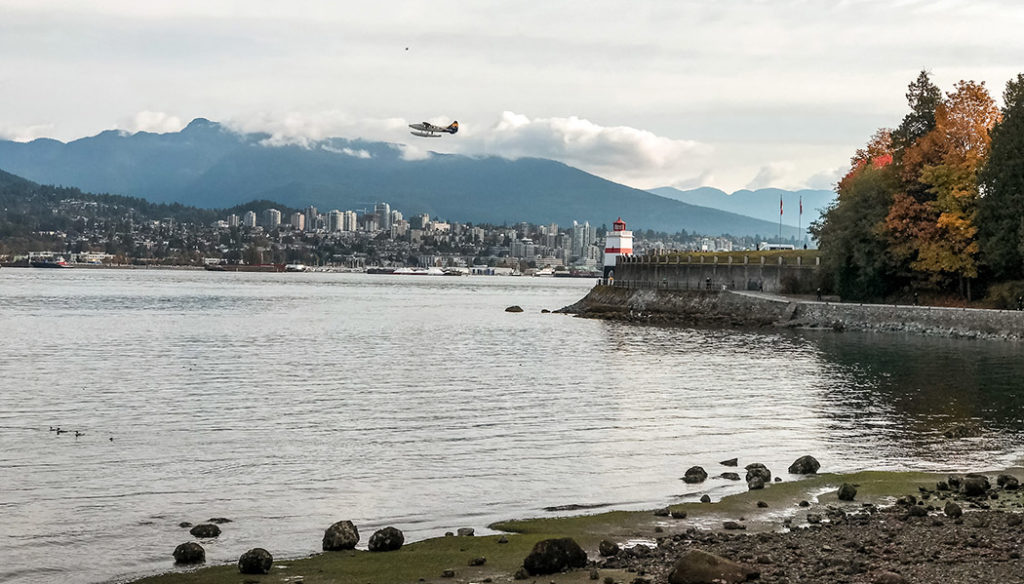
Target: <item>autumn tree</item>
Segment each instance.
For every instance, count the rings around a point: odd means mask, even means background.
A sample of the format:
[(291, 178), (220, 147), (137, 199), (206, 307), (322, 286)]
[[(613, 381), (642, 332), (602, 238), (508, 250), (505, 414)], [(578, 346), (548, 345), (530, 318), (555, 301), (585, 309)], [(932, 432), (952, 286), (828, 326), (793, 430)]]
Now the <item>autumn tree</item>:
[(1024, 279), (1024, 73), (1007, 83), (1003, 96), (1002, 120), (992, 129), (990, 155), (980, 175), (982, 197), (978, 202), (978, 234), (981, 256), (996, 278), (1006, 280)]
[(970, 297), (969, 280), (978, 277), (978, 252), (976, 216), (979, 195), (978, 174), (987, 158), (991, 140), (990, 131), (1000, 118), (1000, 112), (983, 82), (961, 81), (936, 110), (935, 128), (922, 140), (935, 150), (930, 153), (937, 160), (923, 164), (919, 180), (935, 198), (927, 203), (937, 215), (934, 229), (929, 231), (928, 236), (919, 240), (918, 257), (911, 266), (937, 281), (953, 275), (958, 279), (961, 293)]

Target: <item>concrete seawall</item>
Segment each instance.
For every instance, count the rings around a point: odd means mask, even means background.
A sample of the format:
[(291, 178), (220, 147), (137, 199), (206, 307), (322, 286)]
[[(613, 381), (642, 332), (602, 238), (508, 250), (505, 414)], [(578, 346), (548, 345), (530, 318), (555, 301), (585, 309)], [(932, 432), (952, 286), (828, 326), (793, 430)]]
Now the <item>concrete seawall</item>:
[(771, 326), (795, 328), (901, 333), (962, 338), (998, 339), (1019, 341), (1024, 340), (1024, 312), (996, 310), (948, 308), (920, 306), (864, 304), (807, 301), (768, 293), (712, 290), (634, 289), (609, 286), (596, 286), (585, 298), (561, 311), (586, 317), (682, 325), (715, 325), (749, 327)]

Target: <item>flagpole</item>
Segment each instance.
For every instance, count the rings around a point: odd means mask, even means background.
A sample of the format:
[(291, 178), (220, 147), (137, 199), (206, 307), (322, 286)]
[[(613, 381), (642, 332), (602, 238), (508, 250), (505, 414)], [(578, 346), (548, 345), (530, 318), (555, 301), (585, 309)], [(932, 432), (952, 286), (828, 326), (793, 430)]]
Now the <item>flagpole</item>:
[[(798, 227), (798, 232), (801, 233), (801, 239), (803, 239), (802, 220), (802, 196), (800, 196), (799, 201)], [(802, 242), (798, 239), (798, 246)]]
[(783, 205), (783, 200), (780, 194), (780, 210), (779, 233), (779, 243), (782, 244), (782, 227)]

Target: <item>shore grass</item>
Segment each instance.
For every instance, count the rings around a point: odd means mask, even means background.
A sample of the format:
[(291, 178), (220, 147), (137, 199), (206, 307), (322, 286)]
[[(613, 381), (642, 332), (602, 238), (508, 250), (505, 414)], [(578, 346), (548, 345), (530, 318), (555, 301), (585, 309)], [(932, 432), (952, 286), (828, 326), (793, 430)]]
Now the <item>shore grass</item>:
[[(399, 551), (374, 553), (360, 550), (321, 553), (302, 559), (276, 560), (270, 574), (263, 576), (241, 575), (234, 565), (208, 567), (186, 572), (177, 572), (137, 580), (135, 584), (248, 584), (301, 582), (305, 584), (397, 584), (457, 582), (509, 581), (537, 541), (557, 537), (573, 537), (593, 559), (598, 557), (597, 546), (602, 539), (623, 543), (640, 541), (652, 544), (659, 538), (682, 533), (691, 528), (721, 529), (724, 521), (739, 521), (751, 532), (780, 529), (785, 518), (793, 518), (799, 524), (798, 514), (833, 504), (858, 507), (866, 503), (885, 505), (904, 495), (918, 493), (918, 487), (934, 488), (937, 481), (945, 479), (947, 475), (930, 473), (866, 471), (847, 475), (824, 474), (772, 483), (764, 489), (736, 494), (711, 503), (688, 502), (670, 505), (670, 511), (686, 511), (686, 518), (658, 517), (651, 511), (616, 511), (587, 515), (502, 521), (491, 525), (492, 529), (508, 532), (507, 543), (499, 543), (500, 535), (440, 537), (405, 545)], [(544, 581), (559, 584), (581, 584), (589, 581), (589, 570), (578, 570), (570, 573), (544, 576)], [(844, 482), (855, 485), (858, 493), (854, 502), (839, 502), (835, 493)], [(617, 582), (628, 581), (627, 574), (602, 569), (601, 578), (610, 577)], [(480, 557), (487, 558), (483, 566), (470, 566), (470, 560)], [(442, 578), (442, 572), (449, 569), (455, 571), (455, 578)], [(808, 501), (811, 507), (799, 507), (800, 501)]]

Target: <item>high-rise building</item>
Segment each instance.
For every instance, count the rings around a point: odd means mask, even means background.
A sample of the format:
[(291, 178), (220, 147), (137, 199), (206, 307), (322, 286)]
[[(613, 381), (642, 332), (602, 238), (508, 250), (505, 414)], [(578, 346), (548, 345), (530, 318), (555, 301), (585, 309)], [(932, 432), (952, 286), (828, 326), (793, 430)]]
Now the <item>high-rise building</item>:
[(268, 229), (272, 229), (278, 227), (281, 223), (281, 213), (278, 209), (269, 208), (264, 211), (263, 216), (263, 225)]
[(292, 227), (296, 230), (300, 231), (304, 230), (305, 224), (305, 215), (300, 212), (296, 212), (291, 215), (290, 219), (290, 223)]
[(389, 204), (385, 202), (376, 203), (374, 211), (377, 217), (378, 227), (384, 230), (389, 230), (391, 223), (391, 209)]
[(343, 213), (342, 230), (345, 231), (352, 232), (356, 231), (358, 227), (357, 220), (357, 216), (356, 211), (348, 210)]
[(238, 227), (240, 224), (240, 217), (236, 214), (230, 214), (227, 218), (226, 222), (229, 227)]
[(257, 224), (257, 217), (255, 211), (247, 211), (243, 216), (243, 225), (247, 227), (255, 227)]
[(343, 227), (343, 222), (344, 214), (339, 210), (332, 210), (327, 213), (327, 229), (330, 231), (341, 231)]
[(305, 211), (305, 230), (311, 232), (316, 231), (318, 227), (319, 215), (318, 211), (315, 206), (308, 206)]
[(572, 235), (572, 242), (571, 255), (576, 258), (580, 258), (586, 256), (586, 248), (595, 241), (595, 236), (593, 228), (589, 224), (589, 222), (584, 222), (582, 225), (573, 220)]

